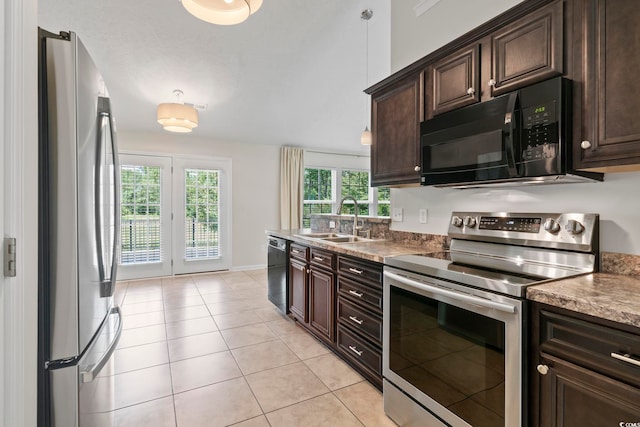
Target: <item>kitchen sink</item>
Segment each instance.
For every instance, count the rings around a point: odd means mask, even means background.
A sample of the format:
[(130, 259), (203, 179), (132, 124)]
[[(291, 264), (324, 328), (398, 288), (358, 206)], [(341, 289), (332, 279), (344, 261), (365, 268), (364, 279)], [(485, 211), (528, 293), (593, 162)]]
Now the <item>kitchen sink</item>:
[(334, 232), (310, 232), (312, 233), (295, 234), (299, 237), (323, 241), (329, 243), (346, 243), (365, 242), (369, 242), (378, 241), (378, 239), (373, 239), (353, 236), (353, 235), (333, 233)]
[(327, 242), (340, 243), (344, 243), (365, 242), (373, 242), (378, 240), (376, 239), (372, 239), (353, 236), (335, 236), (337, 237), (332, 237), (322, 238), (320, 239)]
[(331, 238), (344, 237), (348, 237), (347, 235), (334, 233), (330, 232), (318, 232), (314, 233), (310, 233), (298, 234), (295, 236), (306, 238), (322, 239)]

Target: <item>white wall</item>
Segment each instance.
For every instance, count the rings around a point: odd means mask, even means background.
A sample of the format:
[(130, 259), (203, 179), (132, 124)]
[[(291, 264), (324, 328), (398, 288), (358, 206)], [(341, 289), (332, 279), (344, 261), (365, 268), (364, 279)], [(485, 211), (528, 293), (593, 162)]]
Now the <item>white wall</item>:
[[(522, 187), (515, 189), (477, 189), (463, 190), (439, 189), (427, 187), (392, 190), (391, 207), (404, 209), (404, 222), (393, 222), (390, 228), (397, 230), (438, 234), (446, 234), (449, 217), (453, 210), (483, 211), (578, 212), (599, 213), (601, 221), (601, 250), (621, 253), (640, 254), (640, 197), (638, 197), (640, 185), (640, 172), (636, 173), (606, 174), (604, 183), (588, 184), (560, 184), (544, 186)], [(392, 1), (391, 46), (391, 70), (398, 70), (517, 4), (518, 0), (489, 0), (479, 1), (457, 0), (442, 0), (421, 16), (416, 17), (413, 7), (422, 1)], [(418, 209), (428, 208), (428, 224), (418, 224)]]
[(232, 269), (242, 269), (266, 265), (266, 246), (265, 229), (280, 229), (279, 202), (280, 146), (246, 144), (234, 142), (221, 142), (198, 137), (197, 134), (183, 135), (163, 132), (153, 133), (118, 132), (119, 151), (142, 153), (161, 153), (168, 154), (223, 157), (232, 159)]
[(417, 17), (415, 8), (423, 3), (430, 3), (431, 0), (404, 0), (391, 2), (391, 69), (392, 73), (410, 64), (512, 7), (523, 0), (484, 0), (480, 1), (458, 0), (441, 0), (425, 12)]

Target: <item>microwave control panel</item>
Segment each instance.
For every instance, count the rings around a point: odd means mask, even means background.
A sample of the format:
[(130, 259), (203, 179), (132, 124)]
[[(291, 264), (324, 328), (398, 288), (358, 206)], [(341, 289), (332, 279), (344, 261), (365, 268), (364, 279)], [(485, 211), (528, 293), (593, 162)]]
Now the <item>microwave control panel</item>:
[(555, 101), (521, 109), (523, 127), (522, 134), (523, 160), (535, 160), (556, 157), (556, 149), (558, 142), (558, 125)]

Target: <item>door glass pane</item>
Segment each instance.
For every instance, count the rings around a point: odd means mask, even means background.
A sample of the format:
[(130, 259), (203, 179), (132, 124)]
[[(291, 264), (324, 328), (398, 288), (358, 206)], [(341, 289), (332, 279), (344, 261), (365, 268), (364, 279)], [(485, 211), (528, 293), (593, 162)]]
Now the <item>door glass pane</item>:
[(122, 164), (121, 169), (121, 247), (119, 263), (124, 265), (131, 264), (160, 262), (162, 258), (162, 251), (160, 233), (161, 217), (160, 213), (161, 191), (161, 166), (150, 166), (128, 165)]
[(185, 259), (194, 260), (218, 258), (220, 254), (219, 216), (220, 210), (220, 189), (219, 182), (220, 170), (185, 169)]

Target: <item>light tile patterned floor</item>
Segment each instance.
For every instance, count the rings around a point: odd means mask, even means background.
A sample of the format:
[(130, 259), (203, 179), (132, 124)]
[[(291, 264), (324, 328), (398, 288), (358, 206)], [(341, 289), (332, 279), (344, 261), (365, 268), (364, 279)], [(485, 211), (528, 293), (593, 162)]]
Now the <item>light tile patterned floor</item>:
[(151, 279), (117, 283), (116, 298), (124, 313), (124, 330), (116, 352), (102, 372), (96, 387), (114, 391), (116, 406), (111, 418), (113, 425), (119, 427), (208, 427), (233, 425), (246, 427), (379, 426), (396, 426), (383, 414), (381, 393), (299, 326), (278, 312), (266, 298), (266, 269), (243, 272), (226, 272)]

